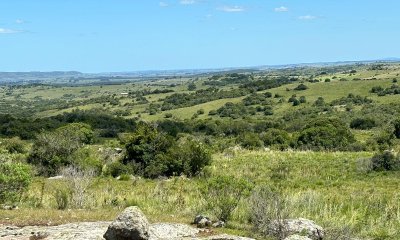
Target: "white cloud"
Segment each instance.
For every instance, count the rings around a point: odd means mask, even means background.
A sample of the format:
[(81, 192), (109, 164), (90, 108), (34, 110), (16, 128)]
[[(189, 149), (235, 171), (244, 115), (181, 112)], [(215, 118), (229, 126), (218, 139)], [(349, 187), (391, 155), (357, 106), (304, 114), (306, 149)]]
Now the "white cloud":
[(0, 28), (0, 34), (9, 34), (20, 33), (21, 31), (10, 29)]
[(164, 2), (160, 1), (162, 2), (159, 2), (159, 6), (162, 7), (167, 7), (170, 5), (168, 3)]
[(241, 12), (245, 11), (245, 8), (244, 8), (240, 6), (224, 6), (220, 8), (218, 8), (218, 10), (226, 12)]
[(277, 8), (275, 8), (274, 11), (277, 12), (288, 12), (289, 10), (287, 7), (283, 6)]
[(20, 24), (22, 24), (26, 22), (22, 19), (17, 19), (16, 18), (15, 23)]
[(181, 0), (180, 3), (180, 4), (185, 5), (191, 5), (196, 3), (196, 1), (194, 0)]
[(302, 20), (313, 20), (319, 18), (317, 16), (307, 15), (303, 16), (300, 16), (299, 19)]

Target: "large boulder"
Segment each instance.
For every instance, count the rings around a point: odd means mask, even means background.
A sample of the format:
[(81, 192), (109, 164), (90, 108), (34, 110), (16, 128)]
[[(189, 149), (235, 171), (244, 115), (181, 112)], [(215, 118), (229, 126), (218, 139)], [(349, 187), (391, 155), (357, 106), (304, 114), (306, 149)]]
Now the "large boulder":
[(306, 235), (307, 237), (315, 240), (319, 240), (323, 239), (324, 235), (324, 231), (322, 227), (316, 224), (314, 221), (302, 218), (297, 218), (299, 219), (286, 219), (282, 221), (273, 221), (270, 227), (272, 231), (277, 231), (278, 228), (282, 228), (287, 234), (292, 235), (298, 234), (302, 235)]
[(128, 207), (114, 220), (108, 228), (103, 237), (107, 240), (148, 240), (150, 236), (149, 231), (149, 223), (146, 217), (138, 207)]

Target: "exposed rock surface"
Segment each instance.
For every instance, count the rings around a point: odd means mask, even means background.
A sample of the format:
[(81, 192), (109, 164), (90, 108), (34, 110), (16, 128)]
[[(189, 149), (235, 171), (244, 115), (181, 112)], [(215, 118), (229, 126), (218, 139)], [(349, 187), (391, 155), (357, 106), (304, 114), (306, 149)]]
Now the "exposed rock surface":
[(296, 235), (293, 235), (289, 236), (283, 240), (311, 240), (311, 239), (305, 236)]
[(150, 238), (149, 229), (149, 223), (146, 217), (138, 207), (132, 207), (126, 208), (108, 228), (103, 237), (107, 240), (147, 240)]
[[(314, 221), (302, 218), (298, 218), (300, 219), (287, 219), (283, 221), (283, 227), (285, 231), (292, 235), (300, 234), (303, 235), (307, 235), (308, 237), (309, 238), (317, 240), (323, 239), (324, 235), (324, 231), (322, 227), (316, 224)], [(273, 229), (278, 227), (278, 223), (273, 222), (271, 226), (269, 226)]]
[[(82, 222), (80, 223), (75, 223), (56, 226), (30, 226), (21, 228), (8, 226), (9, 227), (0, 225), (0, 240), (37, 240), (41, 239), (52, 240), (104, 240), (103, 236), (111, 222)], [(221, 235), (205, 237), (199, 237), (198, 235), (201, 230), (187, 225), (181, 224), (159, 223), (149, 225), (150, 240), (253, 240), (255, 239), (228, 235)]]

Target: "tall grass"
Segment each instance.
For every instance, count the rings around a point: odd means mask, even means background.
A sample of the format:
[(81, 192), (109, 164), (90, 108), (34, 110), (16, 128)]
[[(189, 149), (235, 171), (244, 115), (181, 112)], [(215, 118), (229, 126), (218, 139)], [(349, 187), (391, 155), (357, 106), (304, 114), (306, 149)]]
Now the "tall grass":
[[(285, 201), (286, 207), (292, 218), (302, 217), (311, 219), (331, 231), (341, 231), (345, 228), (355, 236), (376, 239), (400, 239), (400, 194), (398, 190), (400, 186), (400, 175), (395, 172), (385, 172), (377, 173), (365, 171), (359, 164), (360, 160), (371, 157), (373, 153), (315, 152), (290, 152), (230, 150), (228, 154), (221, 153), (214, 156), (213, 164), (206, 171), (208, 176), (230, 175), (248, 180), (256, 186), (266, 185), (273, 188), (279, 188)], [(69, 219), (78, 220), (111, 220), (123, 208), (130, 205), (137, 205), (148, 215), (151, 221), (172, 221), (189, 223), (196, 214), (201, 213), (212, 214), (205, 211), (207, 199), (201, 194), (202, 178), (188, 179), (181, 176), (170, 179), (149, 180), (137, 178), (135, 180), (121, 181), (109, 178), (97, 178), (93, 180), (86, 193), (86, 210), (58, 211), (55, 195), (57, 190), (65, 186), (64, 180), (45, 180), (45, 189), (41, 200), (43, 209), (35, 210), (35, 202), (41, 193), (43, 179), (37, 179), (26, 195), (21, 206), (24, 212), (31, 208), (29, 218), (17, 213), (0, 211), (0, 215), (8, 217), (15, 222), (45, 218), (54, 222), (63, 222)], [(234, 213), (230, 227), (246, 230), (251, 229), (250, 223), (249, 199), (243, 199)], [(83, 217), (71, 217), (71, 212)], [(65, 216), (61, 221), (59, 216)]]

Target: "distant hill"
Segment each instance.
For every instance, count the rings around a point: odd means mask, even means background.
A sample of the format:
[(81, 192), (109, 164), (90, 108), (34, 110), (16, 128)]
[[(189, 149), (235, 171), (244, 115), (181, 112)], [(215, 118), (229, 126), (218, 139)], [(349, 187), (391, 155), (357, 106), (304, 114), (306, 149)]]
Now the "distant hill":
[(29, 81), (33, 81), (37, 80), (38, 81), (45, 80), (51, 78), (64, 78), (79, 77), (83, 75), (81, 72), (75, 71), (59, 71), (45, 72), (33, 71), (31, 72), (0, 72), (0, 82), (10, 82)]

